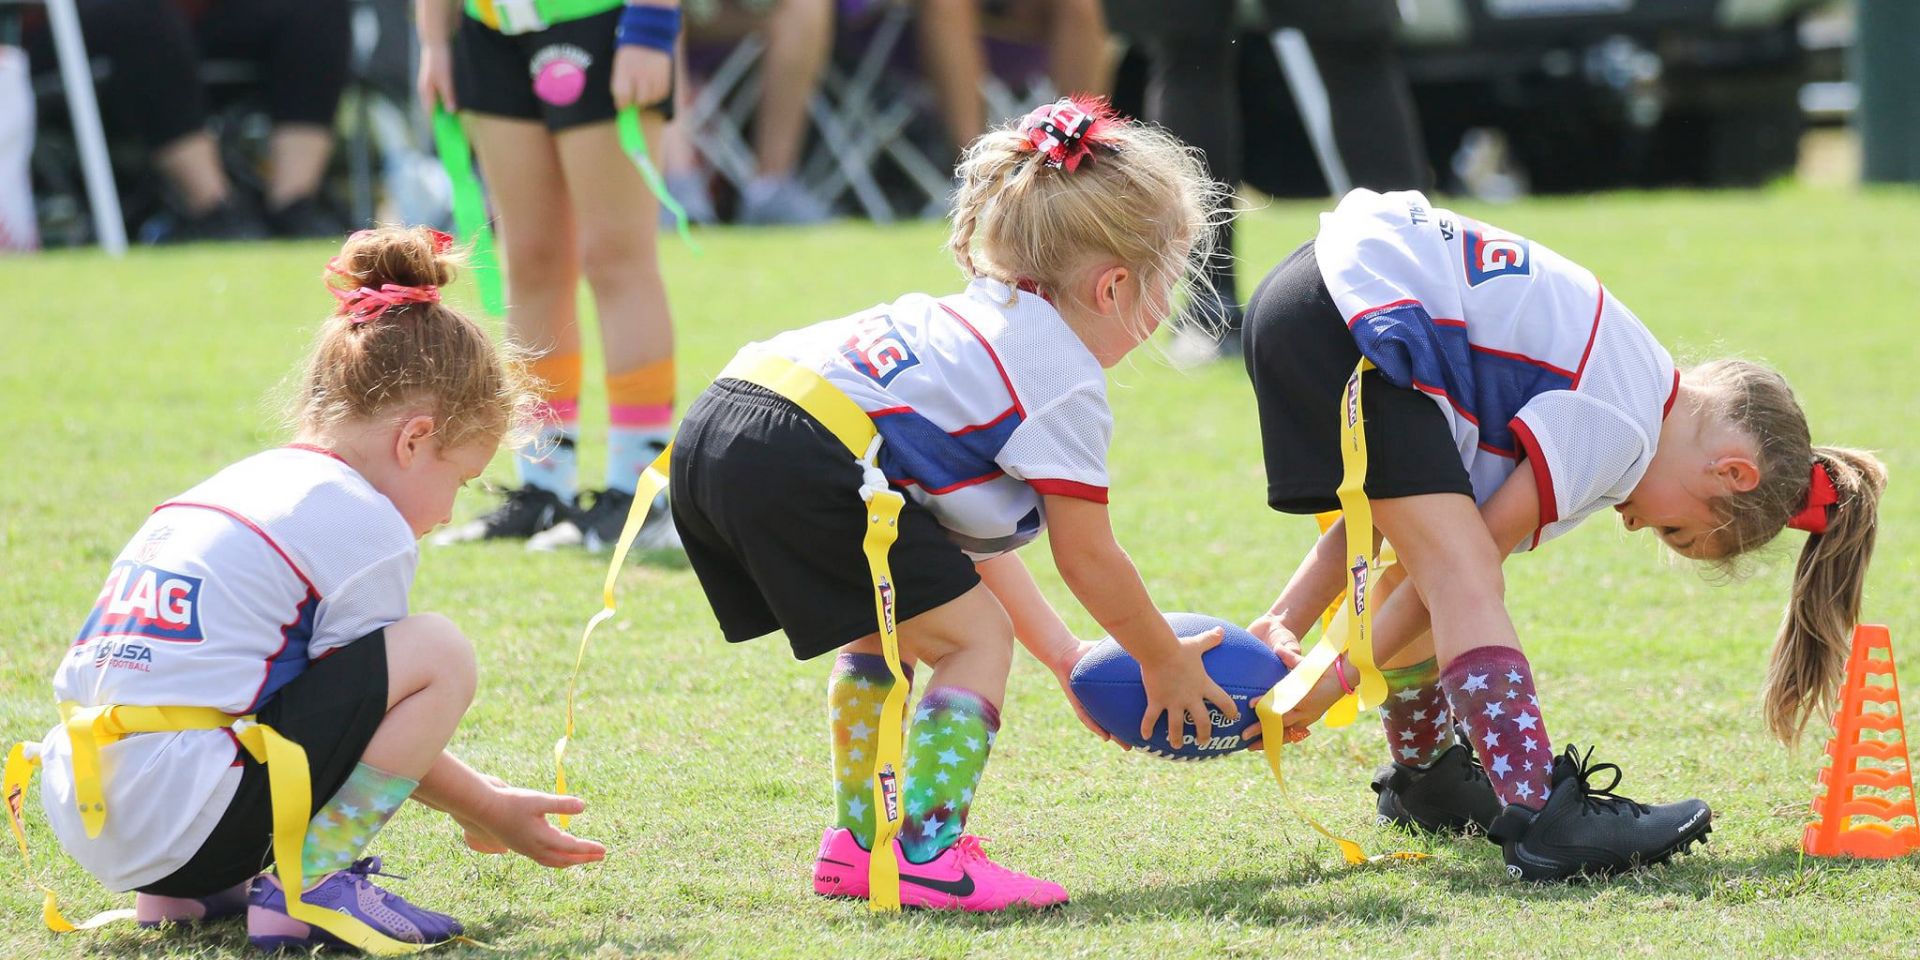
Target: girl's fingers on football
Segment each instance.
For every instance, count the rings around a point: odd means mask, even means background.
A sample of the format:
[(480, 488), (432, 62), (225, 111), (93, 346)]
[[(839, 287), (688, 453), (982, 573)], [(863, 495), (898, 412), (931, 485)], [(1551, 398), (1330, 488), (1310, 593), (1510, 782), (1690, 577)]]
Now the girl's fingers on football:
[(1230, 720), (1237, 721), (1240, 715), (1239, 708), (1230, 695), (1216, 683), (1209, 682), (1210, 689), (1207, 698), (1211, 702)]
[(1166, 713), (1170, 726), (1173, 720), (1172, 712), (1157, 704), (1150, 702), (1142, 718), (1139, 734), (1142, 740), (1150, 739), (1152, 730), (1162, 713)]

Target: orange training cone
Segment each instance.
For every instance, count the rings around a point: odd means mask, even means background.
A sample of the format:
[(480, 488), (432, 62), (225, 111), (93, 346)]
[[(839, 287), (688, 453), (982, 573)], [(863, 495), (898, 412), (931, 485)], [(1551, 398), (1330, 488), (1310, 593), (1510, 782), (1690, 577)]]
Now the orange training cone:
[[(1817, 819), (1804, 830), (1803, 851), (1821, 857), (1848, 856), (1882, 859), (1900, 857), (1920, 849), (1920, 817), (1916, 813), (1911, 764), (1906, 744), (1888, 628), (1881, 625), (1861, 625), (1856, 628), (1839, 705), (1834, 716), (1834, 733), (1827, 750), (1832, 763), (1820, 771), (1819, 781), (1827, 789), (1812, 802)], [(1863, 787), (1879, 791), (1878, 795), (1856, 796)], [(1861, 766), (1865, 760), (1878, 761), (1877, 766)], [(1908, 822), (1898, 828), (1893, 823), (1902, 817)], [(1856, 817), (1875, 822), (1854, 823)]]

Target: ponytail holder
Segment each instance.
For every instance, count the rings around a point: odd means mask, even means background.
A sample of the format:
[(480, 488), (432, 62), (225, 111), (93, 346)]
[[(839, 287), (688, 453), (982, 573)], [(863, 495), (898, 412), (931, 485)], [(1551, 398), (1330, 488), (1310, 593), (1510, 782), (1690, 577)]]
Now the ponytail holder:
[(1805, 506), (1787, 522), (1787, 526), (1813, 534), (1824, 534), (1828, 529), (1828, 508), (1838, 503), (1838, 495), (1830, 473), (1822, 461), (1815, 459), (1812, 464), (1810, 485)]
[(1046, 166), (1071, 172), (1091, 154), (1089, 136), (1097, 122), (1106, 119), (1105, 105), (1098, 101), (1079, 102), (1071, 98), (1063, 98), (1033, 110), (1023, 120), (1021, 130), (1031, 147), (1045, 156)]
[(434, 228), (428, 227), (427, 231), (432, 241), (432, 250), (436, 255), (447, 253), (452, 247), (455, 241), (453, 236)]
[[(441, 301), (440, 288), (434, 285), (407, 286), (389, 283), (378, 288), (366, 287), (343, 289), (328, 283), (327, 288), (339, 303), (335, 313), (355, 326), (378, 319), (390, 309), (410, 303), (436, 303)], [(326, 268), (329, 273), (344, 277), (353, 276), (341, 264), (341, 257), (330, 259)], [(440, 242), (443, 238), (451, 245), (451, 237), (435, 231), (436, 252), (441, 252)]]

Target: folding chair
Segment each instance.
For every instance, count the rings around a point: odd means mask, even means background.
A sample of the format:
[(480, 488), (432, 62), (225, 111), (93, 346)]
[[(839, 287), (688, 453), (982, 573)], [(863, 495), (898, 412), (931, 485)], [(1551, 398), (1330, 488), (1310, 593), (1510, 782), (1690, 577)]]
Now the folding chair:
[(691, 143), (705, 164), (739, 190), (744, 188), (757, 172), (755, 153), (745, 133), (757, 103), (762, 78), (759, 66), (767, 44), (758, 34), (750, 34), (732, 45), (710, 70), (699, 69), (708, 55), (720, 46), (688, 45), (689, 72), (706, 74), (705, 82), (687, 108), (685, 121), (694, 132)]
[[(873, 160), (885, 153), (929, 199), (929, 207), (944, 200), (950, 179), (903, 136), (918, 110), (908, 97), (894, 96), (882, 101), (878, 90), (912, 20), (912, 11), (903, 5), (885, 3), (869, 28), (840, 32), (843, 43), (865, 39), (848, 69), (837, 55), (828, 65), (820, 89), (809, 102), (809, 113), (822, 136), (823, 150), (811, 157), (803, 170), (806, 182), (818, 184), (819, 194), (831, 203), (850, 190), (870, 220), (887, 224), (896, 218), (894, 208), (872, 173)], [(856, 4), (841, 3), (843, 15)]]

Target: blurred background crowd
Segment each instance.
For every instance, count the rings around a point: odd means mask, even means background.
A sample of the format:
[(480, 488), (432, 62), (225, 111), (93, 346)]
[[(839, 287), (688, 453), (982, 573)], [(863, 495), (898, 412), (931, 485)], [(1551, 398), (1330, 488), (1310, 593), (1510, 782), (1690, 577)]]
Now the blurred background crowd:
[[(1621, 187), (1755, 185), (1789, 174), (1850, 178), (1863, 162), (1856, 127), (1876, 113), (1889, 133), (1869, 134), (1864, 162), (1870, 179), (1920, 179), (1920, 96), (1873, 96), (1863, 80), (1873, 73), (1920, 74), (1920, 22), (1905, 0), (789, 0), (688, 0), (676, 76), (676, 118), (653, 151), (672, 193), (697, 223), (803, 224), (845, 215), (882, 221), (942, 214), (958, 147), (991, 124), (1061, 91), (1108, 93), (1122, 111), (1160, 122), (1203, 150), (1217, 178), (1272, 196), (1324, 195), (1353, 186), (1434, 188), (1488, 198)], [(414, 96), (415, 44), (410, 0), (0, 0), (0, 250), (84, 244), (102, 240), (102, 189), (113, 192), (126, 235), (136, 243), (330, 236), (382, 219), (445, 224), (450, 194)], [(89, 191), (87, 114), (96, 102), (106, 155)], [(1214, 283), (1234, 303), (1230, 274)]]

